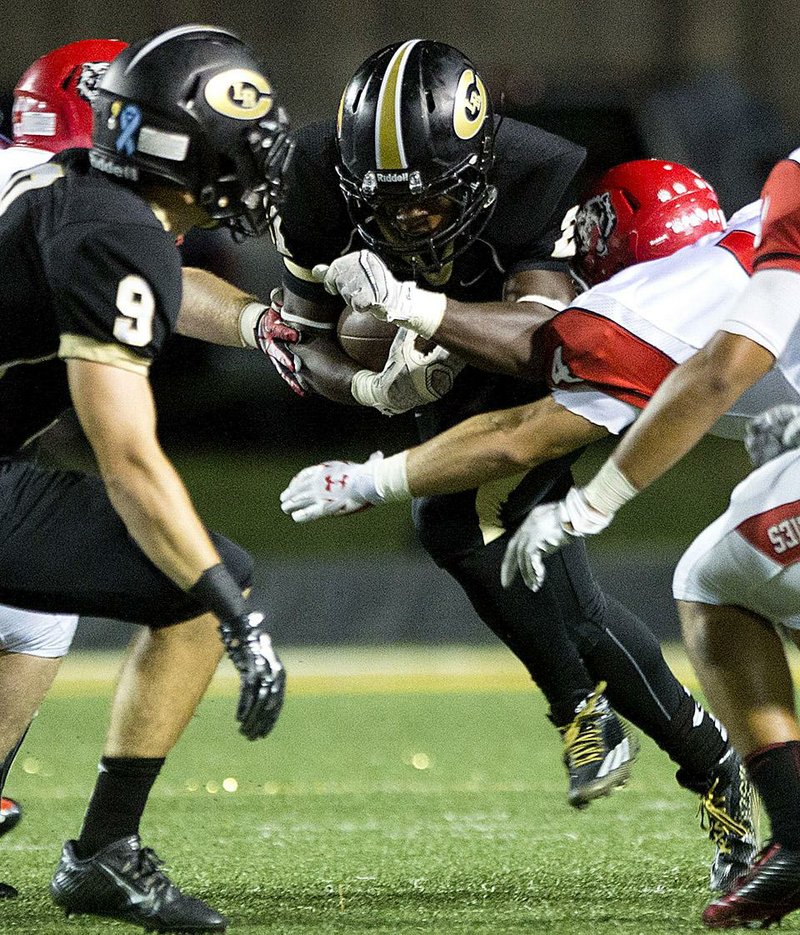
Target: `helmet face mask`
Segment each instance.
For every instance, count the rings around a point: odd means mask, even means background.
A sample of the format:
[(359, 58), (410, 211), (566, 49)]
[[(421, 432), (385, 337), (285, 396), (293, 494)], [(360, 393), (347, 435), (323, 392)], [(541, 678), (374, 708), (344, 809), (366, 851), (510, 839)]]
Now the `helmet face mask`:
[(572, 266), (573, 275), (581, 285), (588, 288), (605, 281), (618, 272), (636, 263), (665, 257), (709, 234), (721, 231), (726, 221), (713, 186), (691, 169), (678, 163), (647, 159), (622, 164), (607, 171), (591, 189), (576, 214), (574, 225), (575, 255)]
[(282, 167), (289, 152), (286, 115), (275, 101), (272, 88), (251, 51), (236, 36), (213, 27), (181, 26), (134, 45), (112, 65), (101, 82), (95, 106), (95, 128), (90, 159), (96, 169), (141, 186), (169, 185), (186, 190), (214, 223), (229, 227), (236, 238), (261, 235), (268, 229), (280, 187)]
[(490, 98), (473, 66), (460, 52), (445, 44), (411, 39), (379, 51), (363, 64), (346, 88), (341, 102), (338, 129), (340, 183), (352, 220), (366, 244), (390, 261), (394, 260), (421, 272), (439, 272), (472, 244), (490, 218), (496, 199), (496, 190), (490, 183), (494, 149), (494, 124)]

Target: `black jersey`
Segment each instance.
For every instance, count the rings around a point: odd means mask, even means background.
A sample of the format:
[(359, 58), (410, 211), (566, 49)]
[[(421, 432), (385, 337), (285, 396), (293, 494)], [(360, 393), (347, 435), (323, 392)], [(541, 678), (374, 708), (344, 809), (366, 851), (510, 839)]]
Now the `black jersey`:
[[(496, 155), (492, 181), (499, 191), (495, 211), (480, 237), (454, 262), (452, 274), (445, 286), (435, 286), (420, 276), (419, 283), (429, 290), (439, 290), (460, 301), (492, 301), (501, 299), (503, 281), (515, 272), (528, 269), (567, 269), (563, 262), (552, 259), (553, 247), (561, 235), (561, 223), (567, 210), (578, 201), (576, 178), (585, 158), (585, 149), (538, 128), (509, 118), (500, 123), (495, 142)], [(278, 246), (287, 261), (287, 282), (294, 293), (326, 304), (331, 298), (321, 285), (310, 281), (309, 271), (318, 263), (329, 263), (341, 254), (364, 246), (352, 224), (336, 173), (337, 149), (334, 121), (324, 121), (305, 126), (294, 134), (295, 147), (285, 175), (284, 202), (277, 231)], [(392, 267), (400, 278), (408, 278), (408, 266)], [(391, 256), (382, 258), (391, 265)]]
[(181, 301), (181, 261), (175, 244), (142, 197), (89, 167), (86, 151), (73, 151), (13, 176), (0, 196), (0, 255), (4, 271), (0, 285), (0, 455), (10, 455), (70, 406), (64, 359), (71, 358), (93, 360), (144, 373), (174, 328)]
[[(564, 215), (579, 199), (577, 177), (585, 158), (585, 149), (536, 127), (506, 118), (497, 131), (492, 182), (498, 189), (496, 208), (479, 238), (453, 262), (452, 271), (445, 285), (433, 285), (420, 274), (417, 281), (425, 288), (465, 302), (501, 301), (505, 279), (522, 270), (546, 269), (566, 271), (566, 264), (552, 257)], [(285, 197), (276, 234), (277, 246), (284, 255), (286, 285), (297, 295), (336, 309), (342, 301), (329, 293), (309, 275), (314, 266), (364, 246), (350, 218), (336, 173), (337, 147), (334, 121), (312, 124), (294, 133), (295, 147), (285, 177)], [(485, 491), (425, 499), (421, 507), (436, 514), (432, 523), (418, 523), (419, 532), (431, 554), (440, 561), (489, 539), (557, 488), (568, 465), (563, 461), (549, 469), (533, 472), (507, 497), (511, 484)], [(440, 400), (420, 408), (416, 414), (420, 437), (425, 440), (477, 413), (528, 403), (546, 394), (545, 384), (524, 381), (467, 367), (456, 378), (453, 389)], [(392, 257), (383, 257), (399, 278), (408, 278), (410, 268), (392, 263)], [(497, 515), (502, 503), (507, 518)]]

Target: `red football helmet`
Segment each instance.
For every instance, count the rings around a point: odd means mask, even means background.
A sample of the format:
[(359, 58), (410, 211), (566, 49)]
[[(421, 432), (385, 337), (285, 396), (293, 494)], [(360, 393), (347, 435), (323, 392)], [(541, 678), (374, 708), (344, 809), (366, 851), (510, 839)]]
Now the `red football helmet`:
[(27, 69), (15, 87), (12, 120), (14, 143), (54, 152), (73, 147), (91, 147), (92, 119), (91, 102), (96, 93), (95, 89), (110, 63), (127, 44), (118, 40), (89, 39), (67, 44), (42, 56)]
[(589, 287), (604, 281), (619, 271), (635, 263), (664, 257), (710, 233), (722, 230), (726, 221), (714, 188), (696, 172), (681, 164), (653, 159), (645, 159), (623, 163), (607, 171), (590, 190), (575, 218), (575, 243), (574, 274)]

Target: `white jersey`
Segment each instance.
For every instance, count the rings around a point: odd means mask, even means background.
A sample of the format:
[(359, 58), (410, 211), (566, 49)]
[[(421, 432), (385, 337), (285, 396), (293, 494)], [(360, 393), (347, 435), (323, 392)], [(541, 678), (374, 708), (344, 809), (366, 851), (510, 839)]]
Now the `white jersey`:
[(754, 264), (755, 274), (750, 286), (740, 297), (722, 324), (723, 330), (744, 336), (761, 345), (778, 359), (778, 366), (792, 385), (800, 391), (800, 250), (800, 148), (774, 167), (764, 187), (761, 226), (755, 245)]
[[(666, 258), (635, 265), (579, 296), (572, 305), (545, 325), (541, 333), (546, 376), (558, 404), (617, 434), (630, 425), (671, 370), (694, 354), (719, 329), (750, 280), (756, 239), (760, 228), (761, 203), (756, 201), (734, 214), (723, 232), (712, 234)], [(800, 396), (775, 369), (733, 405), (731, 412), (716, 428), (718, 434), (741, 438), (747, 419), (780, 402), (800, 402)]]
[(54, 156), (51, 152), (26, 146), (12, 146), (0, 151), (0, 192), (4, 189), (10, 178), (15, 173), (46, 162)]

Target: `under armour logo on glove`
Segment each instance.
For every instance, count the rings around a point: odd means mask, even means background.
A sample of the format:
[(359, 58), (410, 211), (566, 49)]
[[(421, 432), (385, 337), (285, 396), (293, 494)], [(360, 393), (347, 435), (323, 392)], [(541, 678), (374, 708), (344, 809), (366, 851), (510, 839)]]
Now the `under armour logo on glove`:
[(346, 489), (348, 479), (348, 475), (344, 474), (339, 478), (335, 479), (330, 475), (325, 475), (325, 487), (326, 491), (331, 492), (334, 485), (338, 485), (342, 490)]
[(281, 509), (296, 522), (306, 522), (328, 516), (339, 516), (361, 511), (374, 504), (383, 502), (383, 498), (376, 490), (374, 476), (375, 463), (383, 459), (382, 452), (375, 452), (366, 463), (360, 463), (338, 461), (326, 462), (308, 467), (299, 472), (280, 495)]

